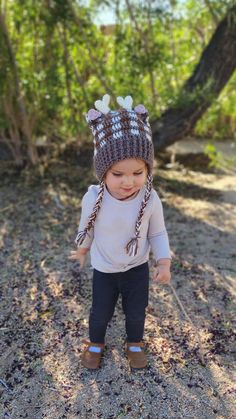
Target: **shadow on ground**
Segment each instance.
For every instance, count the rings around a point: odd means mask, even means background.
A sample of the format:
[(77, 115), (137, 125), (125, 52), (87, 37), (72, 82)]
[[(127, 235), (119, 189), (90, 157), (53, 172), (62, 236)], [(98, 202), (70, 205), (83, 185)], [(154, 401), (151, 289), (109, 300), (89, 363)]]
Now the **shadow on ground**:
[[(199, 332), (204, 352), (205, 365), (201, 365), (195, 330), (183, 314), (170, 288), (157, 286), (150, 280), (150, 302), (147, 311), (145, 339), (150, 366), (144, 371), (131, 372), (123, 352), (124, 332), (124, 320), (120, 301), (107, 333), (107, 349), (104, 355), (102, 368), (95, 372), (90, 372), (81, 368), (79, 355), (83, 347), (81, 340), (87, 337), (89, 312), (91, 297), (91, 279), (92, 273), (89, 264), (81, 274), (77, 264), (68, 261), (67, 256), (73, 244), (80, 211), (80, 200), (88, 184), (96, 181), (88, 167), (74, 166), (62, 162), (41, 180), (28, 173), (17, 177), (6, 175), (0, 190), (0, 212), (1, 230), (0, 242), (1, 292), (0, 329), (2, 353), (0, 359), (0, 415), (4, 418), (127, 418), (233, 418), (233, 402), (235, 395), (233, 384), (233, 278), (235, 274), (232, 259), (235, 254), (235, 236), (217, 219), (223, 217), (222, 192), (212, 188), (202, 173), (198, 184), (198, 174), (189, 176), (180, 172), (160, 170), (155, 178), (155, 186), (163, 198), (166, 222), (173, 252), (173, 284), (181, 301)], [(197, 217), (200, 201), (209, 209), (208, 216), (201, 218)]]

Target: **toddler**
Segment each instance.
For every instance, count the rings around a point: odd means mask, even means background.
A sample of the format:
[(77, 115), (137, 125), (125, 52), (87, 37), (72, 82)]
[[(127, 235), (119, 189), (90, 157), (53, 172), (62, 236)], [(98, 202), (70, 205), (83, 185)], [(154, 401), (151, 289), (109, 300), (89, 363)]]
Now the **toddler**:
[(133, 101), (131, 96), (116, 98), (120, 108), (112, 112), (109, 108), (110, 95), (104, 95), (103, 99), (95, 102), (96, 110), (91, 108), (86, 117), (94, 138), (94, 165), (99, 185), (91, 185), (82, 200), (82, 210), (78, 233), (76, 238), (77, 250), (71, 252), (69, 259), (74, 260), (78, 259), (82, 268), (89, 250), (93, 269), (93, 294), (89, 320), (89, 341), (85, 341), (86, 345), (81, 357), (82, 365), (90, 369), (98, 369), (105, 346), (105, 337), (107, 325), (112, 317), (120, 293), (122, 298), (122, 306), (125, 316), (126, 337), (125, 351), (131, 368), (146, 368), (147, 362), (143, 341), (145, 318), (145, 309), (148, 305), (149, 271), (148, 263), (150, 250), (152, 250), (156, 263), (153, 279), (161, 283), (168, 283), (170, 279), (170, 262), (171, 258), (168, 237), (165, 226), (161, 201), (152, 185), (152, 173), (154, 153), (151, 131), (146, 108), (142, 105), (132, 107)]

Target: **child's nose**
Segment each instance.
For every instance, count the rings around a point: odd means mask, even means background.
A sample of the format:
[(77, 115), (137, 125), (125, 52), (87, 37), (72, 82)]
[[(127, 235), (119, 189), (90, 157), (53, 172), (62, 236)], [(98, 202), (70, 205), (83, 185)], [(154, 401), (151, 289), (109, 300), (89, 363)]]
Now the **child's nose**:
[(133, 184), (133, 180), (134, 180), (133, 176), (125, 176), (124, 180), (124, 184), (127, 186), (132, 185)]

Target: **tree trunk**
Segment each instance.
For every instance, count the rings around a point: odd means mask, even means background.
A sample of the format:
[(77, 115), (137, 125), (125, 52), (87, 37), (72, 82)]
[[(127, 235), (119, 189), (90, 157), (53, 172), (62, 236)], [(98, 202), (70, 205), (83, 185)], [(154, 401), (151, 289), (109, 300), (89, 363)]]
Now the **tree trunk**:
[(21, 119), (20, 124), (21, 122), (21, 128), (27, 142), (27, 149), (29, 160), (33, 165), (36, 165), (38, 161), (38, 156), (37, 151), (35, 145), (32, 140), (32, 131), (24, 100), (23, 95), (21, 91), (17, 60), (14, 53), (11, 41), (5, 21), (5, 16), (0, 12), (0, 28), (5, 38), (6, 43), (9, 56), (9, 60), (11, 64), (11, 68), (14, 79), (14, 84), (16, 95), (19, 112)]
[(159, 119), (152, 123), (152, 128), (155, 151), (163, 149), (190, 134), (197, 122), (219, 94), (229, 80), (236, 67), (236, 6), (230, 9), (225, 17), (219, 24), (209, 43), (203, 52), (199, 61), (192, 75), (184, 85), (178, 100), (175, 106), (166, 110)]

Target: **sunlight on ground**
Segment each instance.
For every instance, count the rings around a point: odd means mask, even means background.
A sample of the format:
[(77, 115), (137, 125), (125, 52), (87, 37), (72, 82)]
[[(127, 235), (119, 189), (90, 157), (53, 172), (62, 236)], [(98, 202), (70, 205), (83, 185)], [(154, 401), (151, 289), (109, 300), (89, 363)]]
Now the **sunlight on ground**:
[(9, 220), (8, 222), (7, 220), (3, 222), (3, 224), (0, 229), (0, 248), (4, 248), (5, 245), (4, 240), (7, 235), (8, 235), (9, 229)]
[[(194, 417), (229, 417), (233, 411), (234, 391), (233, 353), (234, 349), (233, 332), (234, 265), (232, 261), (235, 251), (235, 212), (233, 178), (219, 176), (178, 170), (159, 172), (166, 217), (173, 253), (173, 286), (193, 324), (185, 317), (170, 288), (150, 282), (150, 297), (146, 320), (145, 343), (150, 366), (144, 373), (133, 373), (129, 370), (127, 358), (124, 353), (125, 321), (122, 308), (119, 304), (107, 333), (107, 349), (100, 370), (95, 373), (85, 371), (81, 365), (80, 357), (83, 346), (82, 339), (88, 336), (89, 308), (91, 304), (91, 280), (92, 274), (89, 264), (81, 274), (77, 266), (68, 262), (68, 249), (73, 242), (75, 221), (80, 212), (77, 187), (69, 190), (65, 199), (65, 188), (52, 187), (45, 193), (45, 185), (36, 189), (34, 196), (27, 190), (25, 204), (17, 207), (16, 218), (12, 212), (4, 213), (0, 238), (0, 242), (4, 247), (1, 263), (2, 295), (1, 299), (2, 333), (2, 358), (0, 375), (12, 392), (3, 387), (3, 415), (7, 402), (13, 417), (24, 416), (28, 408), (30, 417), (91, 417), (106, 411), (108, 415), (147, 417), (151, 411), (158, 412), (165, 406), (165, 417), (186, 417), (190, 414)], [(195, 334), (198, 329), (206, 363), (204, 367), (199, 362), (199, 343)], [(8, 199), (3, 189), (4, 209), (16, 194), (14, 186)]]
[[(221, 231), (232, 233), (236, 227), (236, 188), (235, 184), (236, 180), (233, 176), (210, 174), (204, 174), (196, 172), (187, 171), (187, 177), (185, 172), (176, 171), (176, 180), (179, 184), (181, 188), (180, 192), (177, 190), (166, 194), (166, 202), (190, 218), (197, 220), (202, 221), (210, 226), (214, 227)], [(216, 200), (212, 194), (214, 191), (219, 192), (219, 199)], [(165, 171), (165, 176), (168, 181), (169, 178), (169, 173)], [(173, 178), (173, 170), (171, 175)]]
[[(177, 195), (172, 193), (172, 195), (168, 202), (170, 204), (175, 208), (181, 211), (181, 213), (193, 219), (202, 221), (210, 226), (214, 227), (223, 232), (227, 232), (231, 233), (235, 228), (236, 212), (236, 208), (232, 208), (232, 204), (224, 203), (217, 204), (213, 202), (188, 198), (185, 198), (184, 203), (182, 198)], [(225, 214), (229, 214), (230, 218), (225, 217)], [(235, 219), (231, 216), (235, 213)]]

